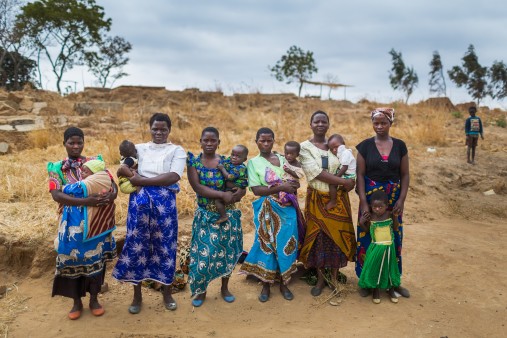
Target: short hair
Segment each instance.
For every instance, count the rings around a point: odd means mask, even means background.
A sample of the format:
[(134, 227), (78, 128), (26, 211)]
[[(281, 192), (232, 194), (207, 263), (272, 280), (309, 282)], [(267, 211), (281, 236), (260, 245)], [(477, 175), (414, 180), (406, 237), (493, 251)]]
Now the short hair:
[(275, 140), (275, 136), (274, 133), (271, 129), (266, 127), (262, 127), (257, 131), (255, 141), (257, 142), (261, 134), (270, 134)]
[(340, 134), (332, 134), (328, 139), (328, 143), (331, 140), (336, 138), (339, 141), (343, 144), (345, 144), (345, 142), (343, 138)]
[(477, 112), (477, 110), (476, 106), (470, 106), (468, 109), (469, 113), (473, 112)]
[(236, 147), (241, 149), (241, 152), (246, 156), (244, 157), (248, 156), (249, 151), (247, 147), (243, 145), (240, 144), (233, 147), (236, 148)]
[(217, 138), (220, 138), (219, 132), (217, 128), (211, 126), (207, 126), (209, 127), (204, 128), (201, 133), (201, 137), (207, 132), (214, 133)]
[(124, 140), (120, 143), (119, 148), (120, 154), (125, 154), (128, 156), (134, 156), (136, 152), (135, 144), (132, 142), (128, 140)]
[(319, 114), (326, 116), (328, 122), (329, 124), (329, 117), (327, 113), (323, 111), (319, 110), (316, 111), (312, 114), (310, 119), (310, 123), (312, 123), (313, 119), (316, 115), (321, 115)]
[(170, 118), (167, 114), (163, 113), (154, 113), (151, 117), (149, 121), (150, 128), (154, 123), (155, 121), (164, 122), (166, 122), (169, 129), (171, 129), (171, 122)]
[(70, 127), (66, 129), (64, 133), (64, 139), (63, 143), (65, 144), (68, 139), (74, 136), (77, 136), (82, 138), (84, 142), (84, 135), (83, 131), (79, 128), (75, 127)]
[(379, 201), (384, 202), (388, 207), (389, 203), (389, 199), (386, 193), (382, 190), (377, 190), (373, 192), (370, 197), (370, 204), (374, 203), (372, 202), (375, 201)]
[(299, 143), (295, 141), (289, 141), (285, 143), (284, 148), (285, 150), (288, 147), (294, 147), (296, 150), (299, 155), (299, 153), (301, 148)]

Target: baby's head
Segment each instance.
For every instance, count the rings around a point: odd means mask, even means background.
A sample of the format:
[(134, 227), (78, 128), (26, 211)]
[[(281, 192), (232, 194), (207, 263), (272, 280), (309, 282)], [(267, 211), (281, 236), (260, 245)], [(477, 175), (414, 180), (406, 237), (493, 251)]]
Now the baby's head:
[(232, 149), (231, 153), (230, 158), (232, 164), (235, 165), (239, 165), (243, 163), (247, 160), (248, 152), (248, 148), (243, 145), (237, 145)]
[(375, 215), (380, 216), (384, 214), (388, 208), (389, 204), (389, 200), (387, 194), (382, 190), (378, 190), (374, 192), (373, 192), (370, 198), (370, 204), (372, 211)]
[(340, 145), (346, 145), (342, 136), (338, 134), (332, 134), (328, 139), (328, 146), (330, 150), (335, 156), (337, 155), (337, 151)]
[(137, 157), (137, 151), (134, 144), (131, 141), (125, 140), (123, 141), (122, 141), (119, 147), (120, 155), (125, 158), (128, 157), (138, 158)]
[(300, 150), (300, 145), (298, 142), (294, 141), (288, 141), (284, 146), (284, 155), (286, 160), (290, 163), (296, 161), (298, 156), (299, 156)]
[(105, 162), (100, 160), (91, 160), (84, 163), (81, 172), (81, 178), (84, 179), (100, 171), (106, 170), (105, 169)]

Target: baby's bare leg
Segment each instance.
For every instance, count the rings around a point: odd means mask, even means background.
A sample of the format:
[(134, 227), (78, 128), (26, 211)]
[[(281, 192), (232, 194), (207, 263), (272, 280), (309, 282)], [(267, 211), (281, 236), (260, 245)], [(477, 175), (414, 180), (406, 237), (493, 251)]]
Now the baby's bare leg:
[(329, 185), (329, 193), (330, 199), (325, 208), (327, 210), (329, 210), (337, 206), (337, 185)]
[(219, 219), (215, 222), (215, 224), (219, 224), (224, 222), (228, 220), (228, 216), (226, 212), (225, 205), (224, 201), (220, 199), (215, 199), (215, 204), (218, 211), (220, 215)]

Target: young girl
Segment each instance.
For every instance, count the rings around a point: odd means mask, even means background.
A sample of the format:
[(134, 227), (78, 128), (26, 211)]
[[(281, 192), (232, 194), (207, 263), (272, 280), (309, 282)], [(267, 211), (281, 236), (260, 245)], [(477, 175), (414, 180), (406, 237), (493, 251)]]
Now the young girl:
[(393, 230), (397, 232), (399, 224), (397, 215), (392, 215), (388, 208), (388, 198), (384, 191), (378, 190), (372, 193), (370, 201), (371, 214), (367, 212), (363, 213), (360, 219), (360, 226), (366, 231), (370, 231), (372, 241), (367, 250), (365, 259), (359, 282), (359, 287), (366, 289), (373, 289), (373, 301), (376, 305), (380, 303), (380, 289), (389, 289), (389, 294), (391, 302), (396, 303), (398, 302), (394, 289), (400, 285), (400, 274), (396, 259), (395, 248), (393, 240)]

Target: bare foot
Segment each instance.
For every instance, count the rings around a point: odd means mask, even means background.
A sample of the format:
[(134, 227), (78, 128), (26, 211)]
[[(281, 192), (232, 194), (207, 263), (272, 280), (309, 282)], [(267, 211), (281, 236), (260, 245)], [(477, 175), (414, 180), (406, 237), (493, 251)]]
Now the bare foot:
[(83, 305), (81, 299), (77, 300), (78, 299), (74, 300), (74, 303), (72, 308), (70, 312), (70, 313), (78, 311), (81, 311), (83, 309)]
[(336, 207), (337, 206), (337, 202), (332, 200), (331, 200), (326, 204), (325, 209), (327, 210), (331, 210), (331, 209)]
[(378, 288), (374, 288), (376, 289), (373, 289), (373, 292), (372, 297), (373, 303), (378, 304), (381, 302), (380, 299), (380, 290)]
[(222, 216), (215, 222), (216, 225), (217, 223), (217, 225), (222, 223), (228, 220), (230, 218), (226, 215)]

